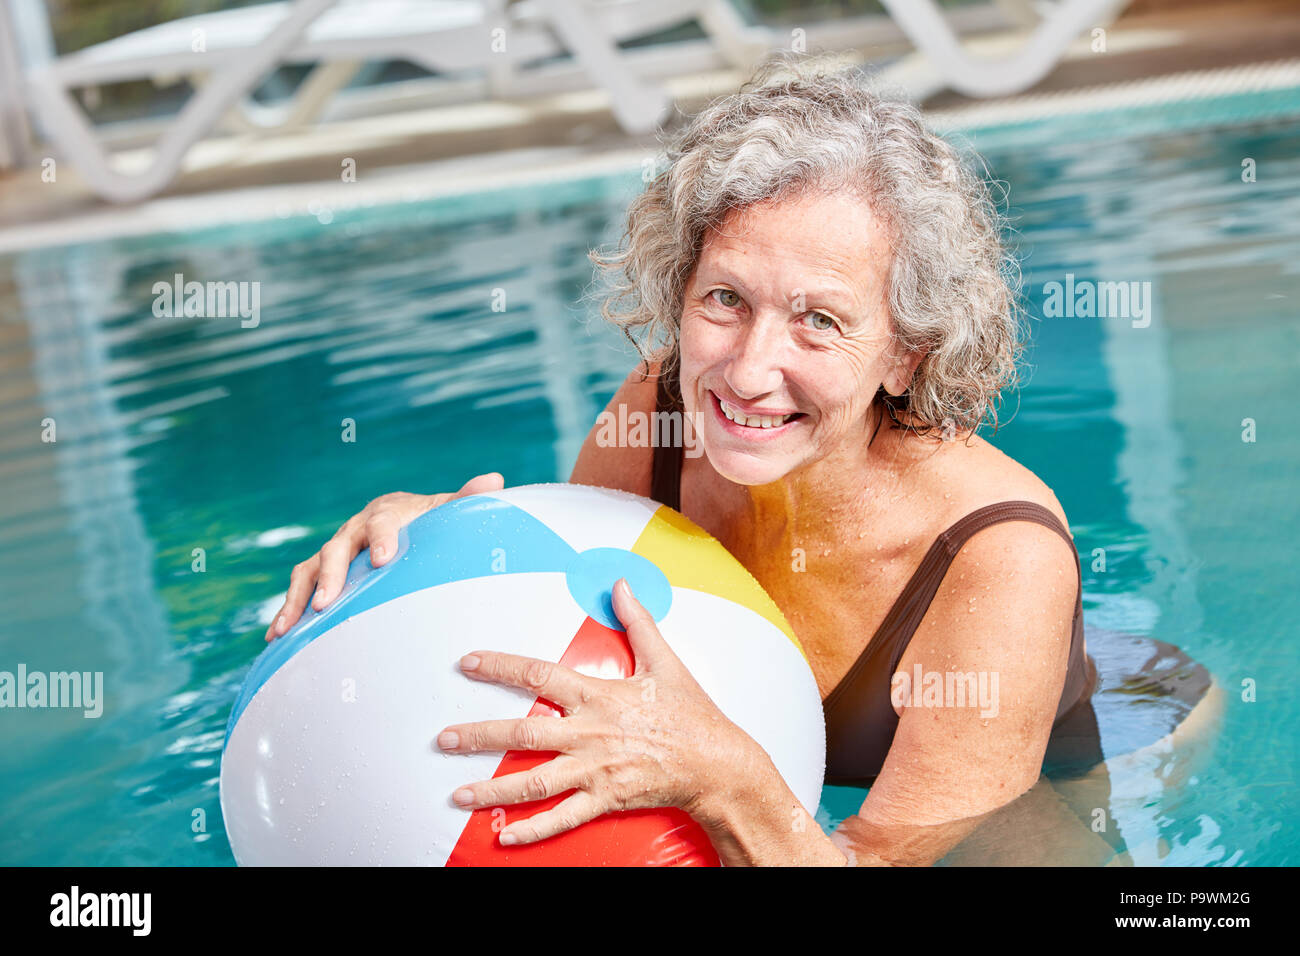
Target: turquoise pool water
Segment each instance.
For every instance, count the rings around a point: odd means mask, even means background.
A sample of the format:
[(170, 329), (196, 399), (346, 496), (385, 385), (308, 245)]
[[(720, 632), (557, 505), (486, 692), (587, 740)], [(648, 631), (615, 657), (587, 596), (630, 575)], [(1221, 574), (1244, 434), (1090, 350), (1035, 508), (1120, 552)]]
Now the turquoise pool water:
[[(290, 570), (368, 499), (389, 490), (452, 490), (471, 474), (498, 469), (512, 485), (564, 478), (589, 425), (633, 361), (621, 338), (591, 319), (587, 248), (617, 238), (624, 206), (640, 183), (630, 175), (314, 217), (41, 250), (0, 258), (0, 669), (103, 671), (106, 707), (98, 720), (65, 710), (0, 710), (0, 864), (232, 864), (216, 796), (220, 748), (230, 706)], [(1040, 316), (1047, 282), (1120, 280), (1152, 283), (1152, 322), (1138, 329), (1129, 318), (1052, 318), (1035, 321), (1030, 373), (1012, 421), (992, 440), (1052, 484), (1068, 513), (1083, 560), (1088, 625), (1168, 640), (1204, 663), (1227, 691), (1222, 727), (1206, 766), (1177, 786), (1149, 767), (1115, 769), (1111, 783), (1136, 863), (1240, 865), (1297, 864), (1296, 747), (1299, 595), (1294, 566), (1300, 439), (1294, 408), (1300, 353), (1300, 130), (1271, 121), (1093, 142), (994, 142), (986, 157), (994, 174), (1009, 183), (1033, 311)], [(153, 284), (180, 273), (188, 280), (260, 281), (260, 321), (155, 318)], [(819, 819), (828, 827), (857, 807), (861, 791), (827, 787)], [(1257, 182), (1241, 181), (1244, 157), (1256, 160)], [(341, 441), (345, 418), (355, 422), (355, 442)], [(1105, 549), (1106, 570), (1095, 570), (1094, 549)]]

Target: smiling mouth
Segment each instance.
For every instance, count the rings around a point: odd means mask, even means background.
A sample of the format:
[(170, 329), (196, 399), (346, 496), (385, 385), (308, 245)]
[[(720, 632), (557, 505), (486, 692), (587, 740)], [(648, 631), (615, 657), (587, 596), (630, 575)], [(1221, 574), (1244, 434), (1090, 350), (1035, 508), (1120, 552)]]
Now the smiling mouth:
[(739, 426), (760, 430), (765, 429), (774, 429), (805, 416), (805, 413), (797, 412), (781, 415), (747, 415), (737, 408), (722, 400), (715, 393), (710, 393), (721, 412), (727, 419)]

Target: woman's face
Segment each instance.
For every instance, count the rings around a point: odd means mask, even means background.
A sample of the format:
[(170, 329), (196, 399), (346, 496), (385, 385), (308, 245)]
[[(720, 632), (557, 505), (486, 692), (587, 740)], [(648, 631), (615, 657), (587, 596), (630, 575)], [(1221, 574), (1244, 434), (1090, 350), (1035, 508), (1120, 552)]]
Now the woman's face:
[(843, 451), (861, 458), (872, 430), (871, 401), (882, 382), (895, 394), (905, 387), (920, 355), (900, 366), (890, 348), (890, 326), (885, 298), (891, 257), (887, 230), (865, 201), (853, 195), (813, 193), (799, 198), (749, 207), (731, 214), (719, 229), (710, 233), (685, 290), (681, 323), (681, 385), (686, 412), (698, 426), (700, 442), (718, 474), (741, 485), (769, 484), (806, 465)]

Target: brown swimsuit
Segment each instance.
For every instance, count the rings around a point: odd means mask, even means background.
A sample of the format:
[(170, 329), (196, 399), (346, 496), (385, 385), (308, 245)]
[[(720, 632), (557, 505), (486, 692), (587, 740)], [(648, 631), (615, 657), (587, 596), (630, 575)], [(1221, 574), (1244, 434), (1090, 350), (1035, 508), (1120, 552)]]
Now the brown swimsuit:
[[(1080, 561), (1072, 539), (1057, 517), (1041, 505), (1025, 501), (1007, 501), (976, 509), (939, 535), (858, 659), (823, 702), (827, 736), (827, 784), (868, 784), (881, 770), (900, 720), (891, 703), (891, 680), (915, 630), (921, 622), (951, 562), (968, 539), (977, 532), (999, 522), (1014, 520), (1037, 522), (1059, 533), (1074, 553), (1080, 585), (1075, 607), (1067, 673), (1045, 762), (1056, 767), (1084, 769), (1102, 760), (1097, 721), (1090, 702), (1097, 678), (1094, 662), (1085, 652)], [(672, 448), (655, 447), (652, 468), (652, 498), (679, 511), (683, 448)], [(658, 389), (658, 412), (669, 412), (679, 407), (660, 378)]]

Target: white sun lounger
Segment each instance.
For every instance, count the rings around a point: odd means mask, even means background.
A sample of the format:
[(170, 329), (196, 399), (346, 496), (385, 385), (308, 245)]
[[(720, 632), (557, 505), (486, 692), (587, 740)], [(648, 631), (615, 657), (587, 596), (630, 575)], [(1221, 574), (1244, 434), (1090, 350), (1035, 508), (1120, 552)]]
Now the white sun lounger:
[[(899, 88), (918, 101), (946, 88), (977, 98), (1011, 95), (1032, 87), (1047, 75), (1079, 36), (1094, 28), (1108, 26), (1129, 0), (1063, 0), (1051, 7), (1041, 5), (1043, 12), (1032, 32), (1015, 54), (997, 59), (973, 56), (967, 51), (932, 0), (880, 0), (883, 5), (917, 50), (879, 73), (878, 83)], [(1027, 25), (1036, 15), (1027, 0), (1000, 0), (999, 5), (1012, 21)]]
[[(507, 6), (505, 0), (300, 0), (270, 3), (184, 18), (120, 37), (56, 59), (27, 73), (27, 91), (37, 125), (100, 196), (119, 203), (139, 200), (162, 190), (175, 176), (192, 146), (222, 123), (234, 122), (244, 129), (279, 128), (310, 122), (366, 60), (407, 60), (439, 73), (485, 69), (493, 95), (506, 96), (527, 92), (529, 62), (570, 53), (596, 86), (608, 90), (614, 115), (625, 130), (640, 134), (654, 129), (671, 103), (665, 90), (633, 73), (617, 44), (696, 19), (725, 59), (742, 69), (773, 42), (768, 30), (749, 26), (727, 0), (527, 0)], [(157, 141), (153, 163), (139, 174), (118, 172), (72, 90), (131, 80), (169, 80), (189, 77), (197, 90)], [(272, 111), (251, 102), (251, 93), (277, 65), (316, 64), (287, 107)]]

